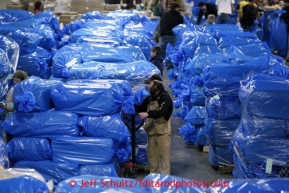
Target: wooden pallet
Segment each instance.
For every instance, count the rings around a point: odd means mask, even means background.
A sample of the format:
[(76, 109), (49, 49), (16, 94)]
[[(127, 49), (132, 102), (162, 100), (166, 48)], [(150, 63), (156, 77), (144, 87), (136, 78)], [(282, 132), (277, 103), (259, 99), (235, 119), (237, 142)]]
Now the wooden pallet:
[(204, 153), (208, 153), (209, 151), (209, 146), (203, 146), (203, 151)]
[(222, 165), (224, 166), (219, 166), (218, 169), (218, 173), (221, 174), (231, 174), (234, 168), (234, 166), (228, 166)]
[(137, 170), (151, 171), (149, 169), (149, 165), (137, 165)]

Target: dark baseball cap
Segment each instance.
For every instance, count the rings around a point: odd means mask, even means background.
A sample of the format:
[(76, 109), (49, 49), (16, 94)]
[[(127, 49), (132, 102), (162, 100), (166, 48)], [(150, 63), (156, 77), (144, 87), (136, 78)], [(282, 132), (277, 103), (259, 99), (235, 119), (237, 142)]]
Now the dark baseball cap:
[(155, 74), (153, 75), (149, 78), (150, 79), (144, 80), (145, 85), (146, 84), (150, 84), (149, 83), (154, 80), (161, 81), (162, 83), (162, 79), (159, 75)]

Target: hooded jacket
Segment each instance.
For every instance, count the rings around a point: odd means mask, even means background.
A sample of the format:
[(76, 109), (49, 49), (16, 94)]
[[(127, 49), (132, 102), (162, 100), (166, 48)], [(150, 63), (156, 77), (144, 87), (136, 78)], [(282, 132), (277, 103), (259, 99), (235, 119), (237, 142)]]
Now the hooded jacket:
[(159, 55), (155, 55), (157, 56), (152, 57), (150, 61), (152, 63), (160, 70), (162, 76), (163, 72), (163, 58)]
[(180, 24), (183, 24), (184, 22), (182, 15), (177, 11), (172, 9), (169, 11), (164, 13), (161, 19), (160, 24), (160, 36), (170, 35), (174, 35), (174, 32), (173, 34), (172, 29), (176, 26)]

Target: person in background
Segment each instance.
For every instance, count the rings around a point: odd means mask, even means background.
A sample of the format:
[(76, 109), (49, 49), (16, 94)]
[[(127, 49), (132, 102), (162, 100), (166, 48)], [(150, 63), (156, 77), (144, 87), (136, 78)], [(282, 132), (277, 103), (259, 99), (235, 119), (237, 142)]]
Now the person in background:
[[(159, 18), (161, 18), (163, 14), (165, 11), (164, 7), (163, 6), (163, 0), (158, 0), (154, 8), (154, 10), (153, 15)], [(160, 20), (159, 22), (156, 29), (154, 33), (153, 41), (157, 43), (159, 43), (159, 39), (160, 27)]]
[(250, 31), (252, 26), (254, 26), (254, 22), (256, 19), (256, 14), (257, 10), (255, 6), (253, 4), (253, 0), (248, 0), (249, 4), (245, 5), (242, 10), (243, 14), (240, 20), (241, 27), (242, 27), (244, 31)]
[(36, 13), (41, 12), (43, 11), (43, 6), (42, 2), (38, 1), (35, 3), (34, 12), (34, 14), (38, 14)]
[(215, 15), (212, 14), (208, 15), (207, 23), (203, 26), (207, 25), (210, 25), (215, 23), (215, 17), (216, 19)]
[(163, 58), (161, 56), (161, 48), (158, 46), (154, 46), (151, 50), (150, 55), (151, 53), (151, 57), (150, 62), (153, 63), (160, 71), (162, 76), (163, 74)]
[(134, 10), (134, 5), (132, 4), (128, 4), (126, 9), (132, 11)]
[(279, 5), (281, 9), (283, 9), (285, 5), (284, 1), (279, 1)]
[(142, 119), (146, 118), (146, 122), (143, 127), (148, 135), (148, 142), (147, 153), (149, 165), (150, 173), (157, 173), (169, 175), (170, 173), (170, 154), (171, 132), (171, 124), (170, 120), (173, 110), (173, 105), (172, 100), (170, 96), (167, 91), (165, 91), (161, 77), (157, 75), (151, 75), (150, 79), (143, 81), (148, 85), (148, 89), (151, 96), (147, 97), (140, 106), (136, 106), (136, 110), (141, 118)]
[(173, 3), (172, 2), (170, 11), (164, 13), (161, 19), (160, 24), (160, 33), (159, 44), (161, 48), (161, 57), (165, 58), (166, 54), (166, 48), (168, 43), (169, 43), (174, 47), (177, 41), (177, 37), (174, 34), (172, 30), (175, 26), (179, 25), (184, 23), (184, 20), (182, 16), (179, 11), (179, 4)]
[(235, 1), (233, 0), (216, 0), (216, 4), (218, 12), (218, 15), (216, 20), (216, 24), (228, 24), (230, 21), (230, 16), (235, 9), (234, 6)]
[(242, 11), (244, 6), (248, 4), (249, 4), (247, 0), (241, 0), (238, 4), (236, 8), (238, 11), (238, 19), (240, 20), (241, 19), (243, 15), (243, 11)]
[(201, 20), (204, 15), (206, 19), (208, 19), (208, 15), (215, 15), (213, 16), (217, 17), (217, 10), (215, 5), (213, 4), (200, 2), (198, 6), (200, 7), (200, 11), (199, 12), (197, 21), (197, 25), (200, 25)]
[[(287, 32), (289, 36), (289, 2), (285, 2), (284, 8), (281, 10), (283, 10), (287, 11), (283, 14), (279, 14), (278, 16), (284, 20), (284, 21), (287, 25)], [(288, 43), (288, 47), (287, 54), (285, 60), (286, 58), (286, 63), (288, 63), (289, 61), (289, 38), (287, 38), (288, 40), (287, 39)]]

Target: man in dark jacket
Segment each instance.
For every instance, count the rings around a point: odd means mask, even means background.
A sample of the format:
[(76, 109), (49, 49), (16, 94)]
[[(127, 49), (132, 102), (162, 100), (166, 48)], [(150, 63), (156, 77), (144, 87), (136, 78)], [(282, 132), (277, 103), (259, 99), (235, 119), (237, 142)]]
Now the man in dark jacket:
[(203, 16), (204, 15), (207, 20), (208, 16), (208, 15), (212, 14), (213, 16), (214, 14), (216, 18), (217, 16), (217, 10), (215, 5), (209, 3), (205, 3), (201, 2), (199, 4), (200, 10), (198, 15), (197, 24), (198, 25), (200, 25), (201, 20)]
[[(287, 32), (289, 37), (289, 3), (289, 2), (285, 2), (285, 7), (282, 9), (286, 11), (284, 14), (279, 15), (281, 19), (282, 18), (284, 20), (287, 25)], [(288, 48), (286, 58), (286, 62), (289, 62), (289, 38), (288, 39)]]
[(164, 13), (161, 19), (160, 24), (160, 33), (159, 44), (161, 48), (162, 52), (161, 55), (164, 59), (166, 55), (166, 47), (169, 42), (174, 47), (177, 40), (177, 39), (172, 30), (174, 27), (180, 24), (183, 24), (184, 22), (183, 18), (178, 10), (179, 10), (179, 5), (175, 3), (172, 3), (171, 6), (171, 10), (167, 12)]
[(163, 74), (163, 58), (161, 56), (161, 48), (158, 46), (154, 46), (152, 49), (150, 55), (151, 53), (151, 58), (150, 62), (153, 63), (160, 71), (162, 76)]
[(162, 81), (161, 77), (157, 75), (152, 75), (149, 80), (145, 80), (145, 83), (148, 84), (149, 92), (152, 96), (147, 97), (140, 106), (136, 106), (136, 110), (139, 114), (142, 119), (147, 118), (144, 128), (148, 135), (148, 144), (147, 151), (150, 170), (150, 173), (170, 174), (170, 153), (171, 131), (171, 125), (170, 118), (172, 114), (173, 110), (173, 105), (172, 100), (169, 94), (165, 90)]

